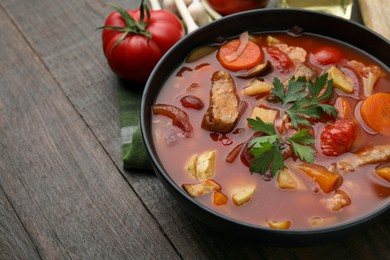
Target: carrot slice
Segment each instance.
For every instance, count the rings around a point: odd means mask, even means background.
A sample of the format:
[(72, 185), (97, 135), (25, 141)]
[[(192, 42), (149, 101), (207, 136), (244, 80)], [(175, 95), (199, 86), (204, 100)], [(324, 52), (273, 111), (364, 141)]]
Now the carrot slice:
[(238, 53), (237, 56), (233, 54), (235, 54), (240, 47), (241, 43), (239, 39), (235, 39), (228, 42), (220, 48), (218, 52), (217, 57), (222, 66), (227, 69), (234, 71), (237, 71), (252, 68), (262, 62), (263, 56), (262, 52), (259, 46), (255, 43), (251, 41), (247, 42), (245, 47), (242, 52)]
[(314, 181), (318, 183), (322, 190), (326, 193), (328, 193), (336, 189), (341, 185), (342, 181), (342, 177), (338, 174), (331, 172), (324, 167), (320, 165), (305, 163), (299, 165), (299, 168), (303, 171), (309, 176), (312, 177)]
[(390, 136), (390, 93), (377, 93), (368, 97), (363, 103), (360, 110), (362, 117), (366, 124), (374, 130), (378, 132), (387, 136)]
[(218, 206), (223, 205), (227, 203), (228, 199), (226, 195), (219, 191), (215, 191), (214, 194), (214, 199), (213, 197), (214, 203), (214, 204)]

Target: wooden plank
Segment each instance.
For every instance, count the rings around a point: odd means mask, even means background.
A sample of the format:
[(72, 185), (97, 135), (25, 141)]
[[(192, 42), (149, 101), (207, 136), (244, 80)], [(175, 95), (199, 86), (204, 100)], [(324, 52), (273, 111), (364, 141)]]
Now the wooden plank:
[(390, 40), (390, 2), (387, 0), (359, 0), (359, 2), (364, 23), (368, 27)]
[(22, 225), (5, 195), (2, 189), (0, 189), (0, 254), (0, 259), (40, 259), (39, 255), (25, 230)]
[[(6, 1), (6, 7), (18, 28), (22, 31), (28, 42), (41, 57), (47, 67), (74, 106), (81, 115), (117, 166), (121, 169), (119, 138), (117, 89), (121, 87), (140, 87), (117, 80), (110, 71), (101, 53), (100, 40), (100, 33), (92, 30), (97, 26), (102, 24), (109, 9), (103, 7), (103, 2), (95, 0), (79, 1), (20, 1)], [(369, 256), (370, 252), (375, 251), (380, 256), (385, 256), (390, 252), (385, 247), (386, 243), (381, 239), (388, 222), (383, 221), (373, 225), (361, 235), (355, 235), (344, 241), (306, 248), (282, 248), (266, 246), (254, 242), (244, 241), (227, 236), (197, 221), (183, 211), (152, 174), (141, 172), (123, 172), (129, 183), (153, 215), (182, 257), (186, 259), (253, 258), (310, 258), (321, 256), (344, 258), (350, 257)], [(136, 7), (135, 1), (115, 1), (124, 6)], [(36, 21), (33, 17), (27, 15), (25, 10), (31, 10), (40, 17), (46, 17)], [(42, 35), (51, 35), (52, 41), (47, 41)], [(148, 244), (146, 240), (140, 239), (140, 244)], [(74, 26), (72, 30), (67, 29), (70, 24)], [(55, 28), (61, 29), (56, 32)]]
[[(0, 184), (41, 258), (48, 259), (92, 259), (96, 258), (117, 259), (130, 258), (134, 259), (160, 257), (170, 259), (178, 258), (177, 253), (165, 236), (159, 226), (127, 183), (101, 145), (54, 80), (39, 57), (33, 51), (17, 29), (8, 19), (2, 8), (0, 12), (0, 39), (2, 48), (0, 50), (0, 134)], [(33, 17), (43, 16), (32, 9), (28, 10)], [(30, 252), (32, 248), (19, 243), (25, 252)], [(26, 237), (21, 234), (20, 239)]]

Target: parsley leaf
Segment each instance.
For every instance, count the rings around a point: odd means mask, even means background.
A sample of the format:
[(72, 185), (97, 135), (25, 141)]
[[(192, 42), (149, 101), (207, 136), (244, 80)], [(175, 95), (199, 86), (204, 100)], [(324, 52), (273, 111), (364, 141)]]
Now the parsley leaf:
[(252, 159), (250, 167), (251, 172), (255, 172), (259, 173), (263, 175), (267, 172), (272, 163), (271, 170), (272, 177), (280, 170), (284, 168), (284, 164), (282, 155), (279, 149), (274, 144), (270, 143), (264, 143), (259, 147), (255, 147), (251, 149), (249, 153), (255, 157)]
[(256, 120), (252, 118), (247, 118), (247, 120), (248, 124), (252, 126), (254, 130), (262, 132), (269, 135), (275, 135), (276, 133), (273, 124), (264, 122), (258, 117), (256, 117)]
[(305, 145), (300, 144), (300, 143), (309, 144), (313, 144), (315, 143), (315, 139), (309, 134), (307, 129), (303, 129), (297, 133), (293, 136), (288, 138), (293, 148), (295, 155), (299, 157), (302, 161), (305, 161), (310, 163), (314, 161), (315, 157), (314, 156), (315, 151), (313, 147)]
[[(292, 96), (287, 99), (287, 94), (281, 102), (292, 100), (296, 102), (285, 112), (290, 116), (291, 122), (294, 128), (298, 129), (300, 124), (303, 125), (310, 126), (311, 125), (307, 118), (320, 118), (324, 112), (330, 115), (337, 117), (337, 112), (336, 108), (330, 105), (321, 103), (319, 102), (330, 100), (333, 93), (333, 80), (328, 80), (328, 74), (326, 73), (316, 78), (314, 83), (310, 80), (306, 81), (306, 77), (299, 77), (296, 81), (294, 77), (289, 80), (287, 92)], [(279, 89), (281, 86), (274, 86), (272, 90)], [(308, 88), (308, 94), (304, 89)], [(302, 88), (303, 90), (297, 91)]]
[(293, 136), (285, 138), (276, 133), (273, 124), (264, 122), (259, 118), (257, 116), (256, 120), (247, 118), (248, 123), (254, 128), (267, 131), (269, 135), (257, 137), (251, 140), (249, 144), (250, 149), (249, 154), (253, 156), (250, 167), (251, 172), (255, 172), (264, 175), (269, 169), (272, 176), (276, 175), (278, 171), (284, 169), (284, 161), (282, 151), (280, 150), (281, 144), (286, 144), (290, 143), (294, 151), (295, 155), (299, 157), (302, 161), (313, 162), (315, 150), (310, 145), (314, 143), (315, 139), (310, 135), (307, 129), (304, 129), (298, 132)]
[(288, 83), (288, 87), (286, 92), (285, 94), (285, 90), (284, 86), (280, 80), (280, 79), (275, 77), (273, 83), (274, 87), (271, 90), (272, 93), (278, 97), (281, 101), (283, 105), (287, 104), (288, 103), (296, 101), (308, 95), (305, 91), (304, 93), (305, 88), (306, 78), (304, 77), (299, 77), (295, 81), (295, 77), (292, 78)]

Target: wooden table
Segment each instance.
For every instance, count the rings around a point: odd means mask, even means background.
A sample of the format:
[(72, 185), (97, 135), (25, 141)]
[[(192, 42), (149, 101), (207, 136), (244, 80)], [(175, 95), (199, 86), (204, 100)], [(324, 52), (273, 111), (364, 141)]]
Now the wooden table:
[[(138, 171), (123, 171), (120, 153), (120, 140), (118, 90), (123, 84), (109, 69), (102, 53), (100, 34), (95, 28), (103, 24), (106, 16), (111, 10), (100, 0), (0, 0), (0, 7), (0, 242), (0, 259), (216, 259), (263, 259), (301, 258), (306, 259), (320, 258), (347, 259), (367, 258), (377, 259), (390, 257), (390, 220), (389, 215), (371, 225), (362, 231), (343, 240), (327, 244), (301, 248), (280, 248), (276, 245), (272, 247), (227, 236), (199, 222), (185, 212), (167, 192), (153, 173)], [(117, 4), (130, 8), (137, 8), (138, 1), (115, 0)]]

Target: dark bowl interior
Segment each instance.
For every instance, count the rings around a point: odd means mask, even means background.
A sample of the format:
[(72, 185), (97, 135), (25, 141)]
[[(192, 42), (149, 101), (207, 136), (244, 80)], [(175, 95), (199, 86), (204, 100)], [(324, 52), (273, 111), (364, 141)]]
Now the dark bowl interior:
[(141, 106), (141, 128), (145, 144), (152, 160), (155, 172), (164, 185), (185, 209), (193, 216), (219, 230), (247, 238), (261, 240), (265, 242), (279, 243), (277, 245), (297, 245), (328, 241), (342, 236), (361, 227), (375, 219), (389, 209), (390, 205), (378, 209), (365, 217), (335, 226), (320, 229), (308, 230), (277, 230), (243, 223), (217, 213), (194, 200), (180, 187), (173, 182), (161, 163), (153, 143), (151, 129), (151, 108), (163, 84), (175, 68), (179, 66), (194, 48), (214, 42), (218, 36), (229, 37), (237, 35), (244, 31), (259, 32), (286, 31), (296, 25), (301, 27), (306, 32), (335, 39), (360, 49), (379, 60), (387, 68), (390, 63), (390, 42), (374, 32), (358, 24), (330, 15), (315, 12), (293, 9), (264, 9), (240, 13), (223, 18), (199, 29), (185, 37), (172, 48), (168, 52), (159, 62), (152, 73), (146, 85)]

